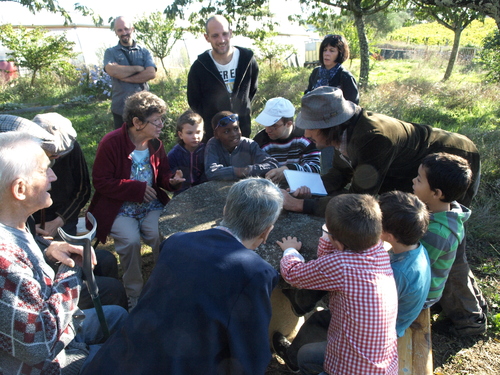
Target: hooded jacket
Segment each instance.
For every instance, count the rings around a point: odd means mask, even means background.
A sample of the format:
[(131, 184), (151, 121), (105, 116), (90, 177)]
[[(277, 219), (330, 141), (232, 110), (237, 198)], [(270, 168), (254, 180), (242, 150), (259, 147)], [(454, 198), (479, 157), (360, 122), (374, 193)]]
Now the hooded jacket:
[(440, 298), (442, 294), (451, 268), (455, 260), (458, 246), (465, 237), (464, 223), (470, 218), (471, 212), (468, 208), (455, 202), (451, 202), (451, 211), (436, 212), (431, 214), (428, 229), (421, 241), (429, 254), (431, 269), (431, 285), (426, 304), (430, 305), (437, 302)]
[(240, 47), (234, 47), (239, 49), (240, 53), (233, 90), (230, 95), (227, 90), (226, 86), (208, 50), (198, 56), (197, 60), (192, 65), (188, 75), (187, 96), (189, 105), (192, 109), (203, 117), (205, 134), (204, 140), (210, 139), (213, 135), (213, 130), (211, 124), (212, 117), (217, 113), (225, 110), (230, 111), (239, 115), (239, 123), (243, 136), (249, 137), (251, 132), (251, 102), (257, 91), (257, 84), (259, 69), (252, 50)]

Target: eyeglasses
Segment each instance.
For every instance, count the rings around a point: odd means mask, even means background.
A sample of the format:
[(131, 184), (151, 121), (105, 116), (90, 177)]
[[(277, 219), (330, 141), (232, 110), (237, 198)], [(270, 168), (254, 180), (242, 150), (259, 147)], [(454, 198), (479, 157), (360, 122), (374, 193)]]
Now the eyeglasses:
[(158, 128), (161, 128), (165, 122), (166, 120), (165, 118), (161, 117), (153, 121), (146, 120), (146, 122), (151, 124)]
[(214, 128), (222, 127), (226, 127), (229, 123), (233, 123), (237, 122), (239, 118), (238, 114), (231, 114), (231, 115), (221, 118), (218, 122), (216, 127)]

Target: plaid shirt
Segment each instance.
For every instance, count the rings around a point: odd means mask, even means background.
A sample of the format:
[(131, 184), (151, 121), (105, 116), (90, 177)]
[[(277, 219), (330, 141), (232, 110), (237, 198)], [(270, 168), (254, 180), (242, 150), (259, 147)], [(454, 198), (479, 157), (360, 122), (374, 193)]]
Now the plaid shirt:
[(381, 242), (361, 253), (335, 250), (330, 241), (322, 236), (318, 248), (318, 259), (305, 263), (301, 255), (294, 249), (287, 249), (281, 261), (281, 274), (286, 281), (295, 287), (303, 289), (329, 290), (329, 308), (332, 314), (328, 332), (328, 341), (325, 356), (324, 369), (329, 375), (344, 374), (348, 375), (357, 374), (398, 374), (398, 367), (396, 327), (397, 309), (397, 292), (390, 263), (390, 259)]

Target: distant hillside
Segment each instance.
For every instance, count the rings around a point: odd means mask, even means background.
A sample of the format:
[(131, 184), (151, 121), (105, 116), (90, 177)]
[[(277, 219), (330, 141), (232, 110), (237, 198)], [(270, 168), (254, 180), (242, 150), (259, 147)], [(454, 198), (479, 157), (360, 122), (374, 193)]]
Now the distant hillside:
[[(441, 25), (436, 22), (425, 23), (399, 29), (393, 32), (387, 37), (387, 41), (391, 43), (396, 42), (400, 42), (405, 44), (439, 46), (452, 46), (454, 37), (454, 33), (450, 30)], [(462, 32), (460, 45), (463, 47), (481, 47), (483, 39), (490, 33), (497, 28), (494, 20), (488, 17), (484, 22), (474, 21)]]

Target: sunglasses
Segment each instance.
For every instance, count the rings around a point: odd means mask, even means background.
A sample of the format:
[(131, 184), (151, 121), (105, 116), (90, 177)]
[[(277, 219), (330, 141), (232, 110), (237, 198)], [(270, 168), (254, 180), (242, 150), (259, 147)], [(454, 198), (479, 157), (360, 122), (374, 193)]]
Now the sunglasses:
[(333, 34), (329, 34), (327, 35), (326, 35), (324, 39), (333, 39), (335, 41), (341, 40), (342, 39), (341, 35)]
[(231, 115), (221, 118), (218, 122), (216, 127), (214, 128), (222, 127), (226, 127), (228, 124), (237, 122), (239, 118), (238, 115), (239, 114), (231, 114)]

